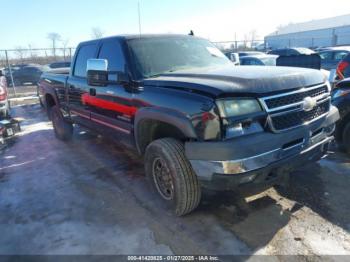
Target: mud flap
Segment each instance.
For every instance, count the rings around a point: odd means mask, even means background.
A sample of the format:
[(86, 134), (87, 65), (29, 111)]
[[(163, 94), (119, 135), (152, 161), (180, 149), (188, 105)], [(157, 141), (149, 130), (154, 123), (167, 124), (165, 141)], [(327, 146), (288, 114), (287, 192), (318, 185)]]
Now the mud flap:
[(5, 146), (6, 139), (13, 137), (17, 133), (21, 131), (19, 121), (18, 121), (15, 119), (3, 119), (5, 120), (0, 120), (0, 149)]

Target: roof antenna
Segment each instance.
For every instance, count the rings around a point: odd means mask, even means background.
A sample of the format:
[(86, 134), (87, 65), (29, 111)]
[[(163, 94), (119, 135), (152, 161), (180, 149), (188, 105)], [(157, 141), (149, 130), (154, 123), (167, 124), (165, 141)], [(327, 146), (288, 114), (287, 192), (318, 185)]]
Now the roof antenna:
[(193, 30), (190, 30), (190, 31), (189, 35), (192, 36), (194, 36), (194, 34)]
[(140, 1), (138, 1), (138, 15), (139, 29), (139, 35), (141, 39), (141, 18), (140, 5)]

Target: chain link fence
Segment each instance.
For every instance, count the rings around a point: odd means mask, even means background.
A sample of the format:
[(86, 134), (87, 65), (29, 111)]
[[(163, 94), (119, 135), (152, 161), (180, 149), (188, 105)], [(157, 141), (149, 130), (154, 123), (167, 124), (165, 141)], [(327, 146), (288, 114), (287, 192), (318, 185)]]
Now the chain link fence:
[(225, 53), (228, 52), (250, 51), (263, 51), (266, 49), (264, 40), (232, 40), (230, 41), (213, 42), (219, 49)]
[[(40, 76), (40, 72), (50, 69), (47, 65), (56, 62), (70, 62), (75, 51), (75, 48), (67, 47), (65, 48), (34, 48), (22, 49), (0, 50), (0, 69), (7, 80), (9, 87), (9, 96), (11, 97), (31, 95), (36, 95), (36, 87), (33, 87), (36, 83)], [(28, 67), (37, 69), (36, 70), (32, 77), (28, 77), (29, 71), (24, 73), (23, 69)], [(28, 81), (25, 85), (19, 82), (19, 78), (23, 79), (23, 81)]]

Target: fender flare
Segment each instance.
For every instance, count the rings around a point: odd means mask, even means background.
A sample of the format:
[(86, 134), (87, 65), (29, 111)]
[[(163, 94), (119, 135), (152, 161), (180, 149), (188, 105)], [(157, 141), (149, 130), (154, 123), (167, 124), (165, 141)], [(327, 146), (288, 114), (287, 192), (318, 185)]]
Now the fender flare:
[(134, 137), (136, 146), (139, 153), (142, 154), (143, 151), (140, 146), (139, 141), (139, 128), (143, 121), (148, 120), (152, 120), (162, 122), (173, 126), (179, 129), (183, 134), (187, 138), (196, 139), (197, 137), (196, 133), (192, 124), (188, 117), (181, 112), (174, 110), (165, 108), (155, 107), (145, 107), (138, 110), (135, 116), (134, 123)]
[(56, 91), (52, 89), (45, 88), (44, 91), (44, 95), (45, 93), (44, 97), (45, 101), (44, 99), (45, 104), (44, 102), (45, 107), (47, 107), (47, 103), (46, 99), (47, 95), (50, 95), (53, 99), (54, 100), (56, 105), (59, 105), (59, 102), (57, 96)]

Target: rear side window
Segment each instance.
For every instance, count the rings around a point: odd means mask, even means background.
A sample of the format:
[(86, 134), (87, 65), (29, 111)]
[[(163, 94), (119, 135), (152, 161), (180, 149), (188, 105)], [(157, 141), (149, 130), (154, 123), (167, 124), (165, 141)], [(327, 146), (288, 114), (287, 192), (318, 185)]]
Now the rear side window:
[(86, 71), (87, 67), (87, 60), (95, 57), (96, 47), (96, 45), (92, 44), (88, 45), (81, 46), (78, 52), (75, 64), (74, 72), (74, 76), (81, 77), (86, 77), (87, 73)]
[(325, 51), (327, 52), (320, 52), (319, 54), (322, 60), (332, 60), (333, 58), (333, 52)]
[(116, 40), (112, 40), (110, 41), (104, 42), (101, 47), (100, 52), (98, 58), (100, 59), (104, 59), (108, 60), (108, 70), (111, 71), (117, 71), (124, 72), (125, 65), (125, 61), (122, 49), (119, 42)]
[(342, 60), (347, 62), (350, 63), (350, 62), (350, 53)]
[(348, 52), (344, 51), (338, 51), (340, 52), (336, 52), (334, 56), (334, 59), (338, 61), (338, 60), (342, 60), (343, 59), (347, 56)]

